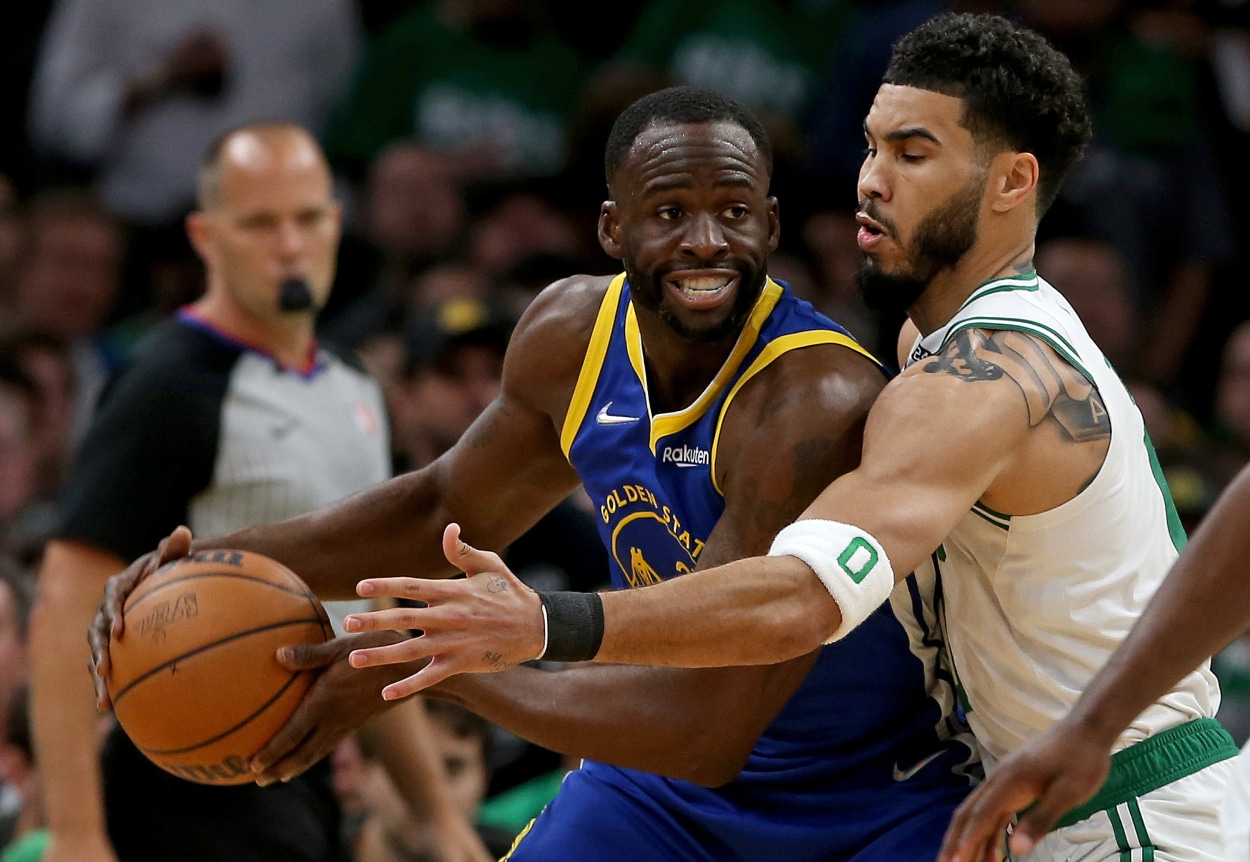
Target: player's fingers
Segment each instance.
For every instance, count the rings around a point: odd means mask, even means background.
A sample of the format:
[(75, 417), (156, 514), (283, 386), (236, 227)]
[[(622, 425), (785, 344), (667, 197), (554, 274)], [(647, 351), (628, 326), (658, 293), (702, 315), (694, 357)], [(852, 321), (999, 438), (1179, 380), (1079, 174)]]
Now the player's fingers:
[(186, 556), (190, 553), (193, 536), (190, 529), (184, 525), (180, 525), (167, 537), (160, 542), (153, 570), (170, 562)]
[(497, 554), (476, 549), (469, 545), (460, 538), (460, 528), (458, 524), (452, 523), (446, 527), (443, 536), (443, 550), (447, 560), (470, 576), (486, 571), (503, 573), (508, 571)]
[(1035, 844), (1054, 828), (1055, 823), (1066, 813), (1084, 801), (1083, 788), (1074, 786), (1074, 782), (1065, 777), (1061, 777), (1054, 782), (1039, 798), (1035, 805), (1022, 815), (1009, 843), (1014, 853), (1029, 853)]
[(286, 669), (294, 671), (308, 671), (317, 670), (331, 665), (343, 652), (337, 638), (321, 644), (305, 644), (287, 645), (279, 648), (276, 653), (276, 660)]
[(992, 849), (995, 853), (1001, 845), (1006, 826), (1015, 812), (1027, 806), (1034, 796), (1030, 789), (1021, 785), (1012, 786), (1000, 775), (990, 779), (975, 791), (959, 806), (948, 828), (938, 862), (979, 862)]
[(400, 664), (428, 657), (440, 649), (439, 639), (423, 635), (389, 645), (356, 649), (349, 654), (348, 661), (353, 668), (360, 668), (391, 664)]
[(349, 632), (397, 631), (423, 628), (419, 623), (426, 608), (395, 607), (366, 612), (357, 613), (346, 616), (343, 621), (344, 629)]
[(420, 671), (383, 688), (382, 697), (386, 700), (397, 700), (438, 684), (463, 670), (456, 662), (438, 657), (433, 660)]
[(274, 765), (290, 755), (316, 728), (312, 710), (308, 709), (305, 701), (298, 707), (283, 727), (251, 758), (250, 765), (253, 773), (266, 778), (265, 783), (271, 783), (278, 778), (271, 772)]
[(359, 596), (367, 598), (400, 598), (432, 604), (464, 596), (467, 589), (465, 579), (449, 580), (441, 580), (405, 577), (368, 578), (357, 584), (356, 592)]

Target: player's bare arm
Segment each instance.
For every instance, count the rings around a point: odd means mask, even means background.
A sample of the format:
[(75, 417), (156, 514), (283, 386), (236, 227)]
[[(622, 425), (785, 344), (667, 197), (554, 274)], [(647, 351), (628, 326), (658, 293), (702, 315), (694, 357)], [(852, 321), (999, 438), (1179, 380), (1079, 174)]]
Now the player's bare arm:
[[(1001, 512), (1025, 514), (1043, 511), (1074, 497), (1099, 469), (1109, 443), (1109, 430), (1095, 421), (1079, 422), (1080, 408), (1097, 414), (1097, 394), (1083, 377), (1047, 345), (1025, 334), (989, 331), (953, 341), (942, 355), (914, 364), (888, 386), (868, 417), (862, 466), (834, 482), (801, 517), (847, 523), (874, 536), (886, 552), (896, 578), (904, 577), (928, 557), (973, 503), (979, 500)], [(632, 595), (604, 595), (605, 634), (596, 660), (644, 663), (657, 654), (678, 665), (780, 661), (808, 651), (842, 626), (842, 612), (807, 565), (790, 556), (747, 559), (676, 582), (649, 587)], [(647, 647), (657, 638), (663, 639), (663, 649)]]
[[(573, 667), (554, 673), (523, 667), (496, 676), (461, 674), (448, 679), (430, 693), (458, 701), (496, 723), (549, 749), (715, 787), (736, 778), (761, 734), (806, 675), (816, 653), (777, 665), (690, 670), (616, 665)], [(871, 363), (843, 349), (822, 347), (796, 353), (752, 383), (728, 415), (723, 441), (726, 469), (719, 479), (728, 504), (700, 559), (700, 567), (712, 567), (748, 554), (762, 553), (778, 529), (788, 523), (832, 478), (853, 468), (858, 461), (864, 417), (885, 378)], [(820, 373), (821, 365), (841, 369), (838, 373)]]
[[(869, 360), (841, 347), (817, 346), (784, 355), (746, 387), (728, 411), (716, 467), (727, 506), (700, 559), (700, 569), (764, 551), (778, 530), (793, 519), (831, 479), (852, 469), (858, 460), (865, 414), (886, 378)], [(521, 593), (528, 591), (492, 562), (485, 565), (493, 577), (505, 577), (504, 584), (483, 578), (479, 598), (466, 605), (444, 605), (442, 610), (405, 608), (352, 617), (349, 626), (381, 630), (398, 627), (422, 628), (426, 635), (403, 644), (358, 652), (353, 660), (363, 666), (378, 661), (405, 660), (405, 656), (427, 655), (448, 643), (488, 642), (490, 654), (532, 658), (542, 650), (542, 631), (529, 623), (538, 610), (536, 598), (531, 598), (532, 608), (521, 605)], [(668, 707), (691, 715), (689, 729), (701, 728), (709, 717), (725, 715), (721, 698), (737, 699), (743, 688), (754, 699), (768, 676), (750, 675), (735, 667), (732, 675), (709, 674), (681, 678), (683, 689), (664, 682), (663, 689), (679, 692), (701, 679), (698, 697)], [(387, 697), (397, 697), (463, 670), (493, 670), (493, 658), (465, 653), (460, 657), (469, 665), (438, 659), (414, 679), (386, 689)], [(539, 733), (575, 733), (580, 741), (585, 728), (603, 723), (602, 702), (570, 697), (568, 709), (536, 723), (560, 721), (560, 727), (536, 728)], [(367, 588), (429, 601), (431, 587), (450, 586), (453, 594), (470, 586), (462, 582), (440, 586), (402, 578), (394, 581), (370, 581)], [(745, 758), (762, 729), (785, 700), (765, 704), (758, 729), (737, 737), (736, 757)], [(639, 687), (637, 709), (652, 711), (656, 705), (651, 692)], [(611, 756), (585, 755), (654, 772), (659, 766), (622, 763), (620, 753)], [(578, 677), (564, 675), (549, 683), (576, 691)], [(672, 727), (674, 744), (689, 745), (682, 726)], [(598, 707), (580, 723), (570, 717), (586, 710), (588, 702)], [(463, 611), (472, 613), (472, 631), (460, 630)], [(610, 676), (586, 676), (608, 690)], [(616, 670), (617, 674), (639, 676), (638, 668)], [(590, 733), (594, 745), (611, 743)], [(516, 604), (506, 605), (505, 594), (517, 598)], [(801, 657), (804, 672), (812, 656)], [(480, 685), (467, 679), (454, 685)]]
[[(265, 554), (293, 568), (324, 598), (350, 597), (356, 580), (369, 572), (408, 573), (442, 577), (455, 573), (441, 552), (441, 534), (446, 521), (454, 517), (499, 545), (512, 541), (578, 486), (577, 479), (560, 450), (554, 416), (563, 416), (607, 279), (585, 278), (557, 282), (536, 299), (518, 324), (505, 363), (502, 392), (451, 451), (425, 469), (396, 478), (325, 509), (279, 523), (196, 540), (183, 527), (109, 581), (90, 633), (98, 701), (103, 708), (109, 701), (102, 681), (108, 672), (108, 643), (110, 630), (122, 634), (120, 607), (139, 581), (162, 564), (196, 550), (215, 547), (234, 547)], [(322, 658), (329, 662), (338, 656), (327, 652)]]

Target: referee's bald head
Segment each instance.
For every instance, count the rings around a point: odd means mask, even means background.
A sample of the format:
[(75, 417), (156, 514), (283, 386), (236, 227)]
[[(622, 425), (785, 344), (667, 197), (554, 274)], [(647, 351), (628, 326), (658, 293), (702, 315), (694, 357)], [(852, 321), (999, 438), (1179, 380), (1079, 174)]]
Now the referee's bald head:
[(276, 122), (251, 123), (232, 129), (217, 137), (206, 150), (197, 178), (197, 207), (202, 211), (211, 211), (221, 206), (223, 197), (223, 170), (228, 163), (244, 167), (266, 157), (267, 153), (277, 150), (294, 150), (299, 156), (320, 164), (329, 176), (328, 163), (318, 141), (304, 128), (294, 123)]

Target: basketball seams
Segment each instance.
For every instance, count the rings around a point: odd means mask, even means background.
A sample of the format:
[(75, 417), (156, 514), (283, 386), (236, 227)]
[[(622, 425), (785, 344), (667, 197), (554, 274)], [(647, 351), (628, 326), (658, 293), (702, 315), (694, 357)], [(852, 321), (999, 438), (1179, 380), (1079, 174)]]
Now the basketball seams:
[(261, 716), (289, 690), (293, 684), (303, 676), (303, 672), (293, 672), (288, 679), (278, 690), (275, 694), (251, 714), (234, 726), (210, 738), (189, 746), (177, 749), (160, 750), (140, 747), (141, 751), (150, 756), (169, 756), (185, 754), (208, 745), (215, 743), (233, 734)]
[(285, 627), (304, 624), (322, 624), (321, 618), (297, 618), (267, 624), (238, 632), (224, 638), (203, 644), (178, 656), (163, 662), (135, 677), (117, 692), (110, 695), (115, 707), (122, 698), (134, 687), (171, 666), (196, 655), (216, 648), (228, 643), (257, 634)]
[(188, 581), (207, 578), (218, 577), (249, 581), (264, 585), (288, 594), (304, 598), (317, 598), (306, 590), (285, 586), (264, 577), (226, 571), (215, 570), (208, 572), (198, 572), (180, 576), (174, 579), (167, 580), (136, 596), (132, 594), (131, 598), (133, 602), (127, 601), (123, 609), (123, 614), (127, 614), (140, 605), (150, 597), (171, 586)]

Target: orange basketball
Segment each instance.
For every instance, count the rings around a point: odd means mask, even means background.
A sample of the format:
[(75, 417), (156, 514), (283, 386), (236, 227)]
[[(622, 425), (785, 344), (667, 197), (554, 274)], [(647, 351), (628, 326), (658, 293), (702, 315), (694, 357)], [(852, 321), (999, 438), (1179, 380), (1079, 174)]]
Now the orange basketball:
[(169, 563), (141, 582), (124, 604), (124, 633), (109, 644), (112, 669), (108, 683), (117, 721), (141, 752), (162, 769), (195, 783), (220, 785), (241, 784), (254, 780), (247, 763), (287, 721), (314, 680), (309, 672), (292, 673), (276, 662), (275, 652), (282, 645), (323, 643), (334, 634), (322, 604), (294, 572), (264, 555), (236, 550), (209, 550)]

